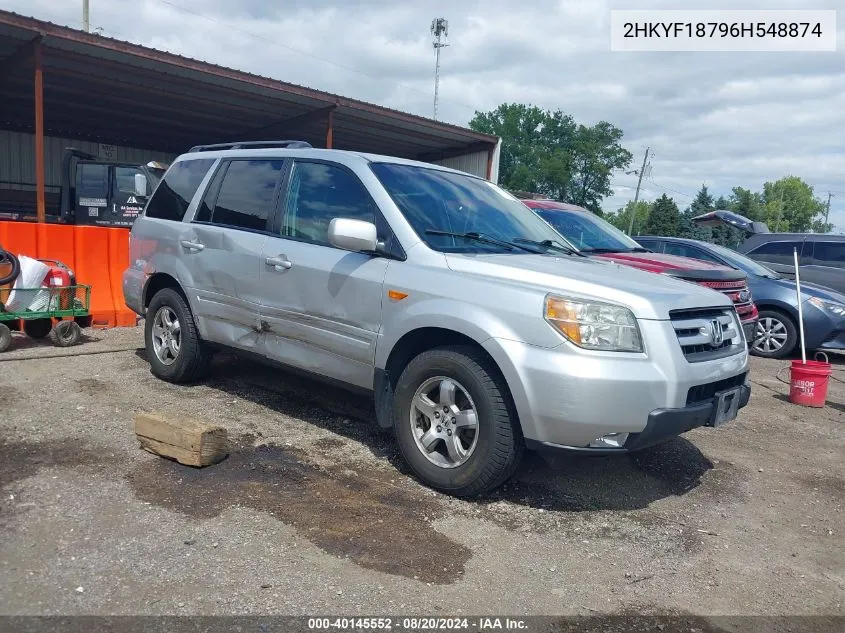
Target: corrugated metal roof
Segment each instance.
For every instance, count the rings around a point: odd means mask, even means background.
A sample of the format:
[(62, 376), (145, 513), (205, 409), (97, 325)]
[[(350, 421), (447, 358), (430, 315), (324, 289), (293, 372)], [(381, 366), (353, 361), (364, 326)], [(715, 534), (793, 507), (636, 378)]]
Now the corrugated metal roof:
[[(44, 72), (45, 128), (49, 134), (178, 153), (193, 144), (254, 138), (301, 138), (317, 146), (325, 145), (327, 116), (332, 109), (334, 147), (437, 161), (494, 149), (497, 137), (358, 100), (216, 65), (112, 38), (89, 33), (0, 10), (0, 127), (31, 132), (33, 105), (32, 63), (25, 57), (27, 42), (40, 37), (43, 53)], [(16, 62), (4, 68), (4, 60)]]

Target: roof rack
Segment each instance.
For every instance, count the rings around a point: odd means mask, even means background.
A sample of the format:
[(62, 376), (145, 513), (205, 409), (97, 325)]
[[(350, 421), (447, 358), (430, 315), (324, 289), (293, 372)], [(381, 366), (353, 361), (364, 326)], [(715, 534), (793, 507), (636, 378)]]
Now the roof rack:
[(234, 142), (195, 146), (190, 148), (189, 153), (207, 151), (234, 149), (265, 148), (286, 148), (291, 149), (312, 148), (313, 146), (305, 141), (293, 140), (279, 140), (277, 141), (252, 141)]

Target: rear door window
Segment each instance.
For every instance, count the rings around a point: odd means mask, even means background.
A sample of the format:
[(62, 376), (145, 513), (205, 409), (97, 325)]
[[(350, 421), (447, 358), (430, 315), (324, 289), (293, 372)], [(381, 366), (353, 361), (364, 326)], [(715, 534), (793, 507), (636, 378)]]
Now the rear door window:
[(793, 250), (797, 248), (800, 256), (801, 253), (802, 243), (798, 241), (771, 241), (763, 244), (747, 253), (748, 256), (756, 260), (778, 264), (792, 264), (794, 260)]
[(190, 204), (193, 197), (215, 159), (195, 159), (177, 162), (169, 169), (148, 204), (144, 215), (148, 217), (176, 221), (181, 221)]
[[(284, 162), (282, 159), (254, 159), (252, 160), (232, 160), (216, 175), (198, 212), (197, 220), (228, 227), (256, 231), (266, 231), (273, 210)], [(219, 181), (219, 192), (216, 185)], [(210, 198), (214, 199), (213, 205)]]

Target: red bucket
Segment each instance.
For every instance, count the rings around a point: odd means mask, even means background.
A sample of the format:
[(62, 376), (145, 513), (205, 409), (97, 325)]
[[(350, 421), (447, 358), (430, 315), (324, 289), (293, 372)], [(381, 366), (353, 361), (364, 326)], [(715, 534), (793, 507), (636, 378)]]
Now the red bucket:
[(832, 368), (829, 362), (793, 360), (791, 365), (789, 398), (791, 403), (812, 407), (825, 407), (829, 378), (832, 372)]

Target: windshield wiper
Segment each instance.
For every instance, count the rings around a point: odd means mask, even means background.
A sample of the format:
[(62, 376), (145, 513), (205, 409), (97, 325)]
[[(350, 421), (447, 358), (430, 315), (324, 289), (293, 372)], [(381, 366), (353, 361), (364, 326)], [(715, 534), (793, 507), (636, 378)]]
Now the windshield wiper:
[(537, 254), (539, 252), (531, 248), (518, 244), (495, 238), (476, 232), (468, 232), (462, 233), (430, 229), (424, 232), (428, 235), (435, 235), (448, 236), (462, 238), (499, 246), (511, 250), (517, 248), (528, 252)]
[(576, 249), (568, 247), (548, 239), (540, 241), (523, 238), (515, 238), (513, 241), (517, 243), (529, 244), (550, 250), (553, 250), (577, 256), (586, 257), (585, 255)]

